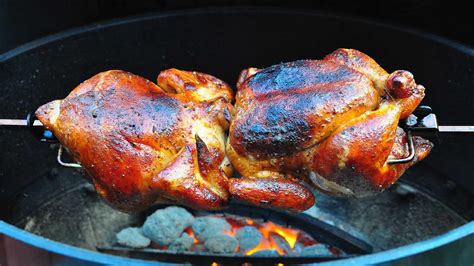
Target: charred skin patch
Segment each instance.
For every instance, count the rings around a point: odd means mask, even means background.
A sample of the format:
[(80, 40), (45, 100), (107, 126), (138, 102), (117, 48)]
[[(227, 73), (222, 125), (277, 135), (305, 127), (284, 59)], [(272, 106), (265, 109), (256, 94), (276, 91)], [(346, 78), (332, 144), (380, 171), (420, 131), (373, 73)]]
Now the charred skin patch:
[(246, 150), (254, 153), (257, 158), (269, 156), (280, 156), (295, 151), (306, 141), (310, 139), (311, 125), (302, 117), (293, 117), (289, 116), (289, 112), (277, 104), (270, 106), (252, 118), (247, 119), (241, 126), (241, 136), (242, 142)]
[(326, 63), (316, 60), (298, 60), (300, 61), (290, 62), (272, 66), (259, 72), (250, 78), (247, 85), (252, 91), (258, 95), (261, 94), (286, 92), (297, 89), (302, 89), (311, 87), (317, 84), (329, 83), (352, 78), (354, 74), (349, 68), (342, 67), (336, 64)]
[[(372, 195), (393, 184), (407, 168), (425, 157), (431, 149), (432, 143), (415, 136), (414, 141), (416, 153), (415, 158), (411, 163), (394, 165), (388, 163), (389, 158), (404, 158), (408, 154), (406, 133), (397, 129), (398, 121), (405, 118), (418, 106), (424, 95), (424, 87), (416, 84), (411, 74), (406, 71), (395, 71), (390, 75), (370, 57), (357, 50), (340, 48), (321, 60), (303, 60), (276, 65), (261, 70), (252, 68), (242, 71), (237, 86), (236, 102), (231, 122), (227, 155), (242, 178), (230, 180), (230, 193), (236, 198), (250, 203), (269, 207), (301, 210), (310, 206), (303, 206), (307, 199), (296, 201), (292, 199), (304, 198), (293, 194), (298, 188), (293, 185), (284, 186), (286, 179), (293, 176), (302, 180), (327, 193), (341, 196), (358, 197)], [(291, 200), (285, 197), (291, 194)]]
[(248, 153), (258, 159), (264, 159), (288, 155), (315, 145), (328, 136), (338, 125), (341, 121), (350, 119), (372, 109), (377, 104), (378, 98), (370, 80), (358, 72), (332, 62), (327, 62), (315, 60), (302, 60), (294, 62), (281, 64), (262, 70), (249, 78), (239, 87), (236, 107), (238, 114), (234, 119), (231, 131), (231, 143), (239, 154)]

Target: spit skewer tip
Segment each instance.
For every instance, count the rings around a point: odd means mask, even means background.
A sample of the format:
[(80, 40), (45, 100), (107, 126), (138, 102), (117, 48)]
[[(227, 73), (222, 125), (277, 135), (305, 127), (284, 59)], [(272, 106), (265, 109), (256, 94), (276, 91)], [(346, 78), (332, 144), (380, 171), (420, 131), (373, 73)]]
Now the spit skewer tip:
[[(28, 126), (27, 120), (21, 119), (0, 119), (0, 126)], [(43, 124), (38, 120), (34, 120), (33, 125), (34, 126), (43, 126)]]

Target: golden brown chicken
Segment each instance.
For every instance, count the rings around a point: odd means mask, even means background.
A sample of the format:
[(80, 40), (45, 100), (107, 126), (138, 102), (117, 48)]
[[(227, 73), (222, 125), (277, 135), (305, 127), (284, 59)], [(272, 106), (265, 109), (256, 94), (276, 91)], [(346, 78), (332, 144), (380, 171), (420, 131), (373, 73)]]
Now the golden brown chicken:
[(135, 212), (146, 208), (158, 201), (175, 201), (198, 209), (215, 209), (224, 206), (228, 200), (228, 177), (231, 173), (231, 167), (225, 156), (225, 133), (229, 125), (228, 121), (232, 98), (232, 91), (227, 84), (212, 76), (196, 72), (190, 72), (171, 69), (159, 73), (157, 85), (145, 79), (127, 72), (115, 70), (101, 73), (82, 83), (69, 94), (65, 99), (53, 101), (42, 106), (36, 112), (37, 117), (49, 129), (53, 131), (55, 135), (81, 165), (91, 178), (99, 194), (114, 207), (124, 211)]
[(315, 199), (308, 186), (312, 186), (331, 194), (359, 197), (370, 195), (380, 191), (394, 183), (410, 165), (425, 158), (433, 146), (430, 142), (419, 137), (413, 137), (416, 153), (413, 162), (402, 164), (388, 164), (388, 159), (400, 158), (408, 156), (407, 135), (398, 125), (399, 120), (411, 114), (424, 97), (424, 87), (416, 84), (411, 73), (401, 70), (389, 74), (372, 59), (361, 52), (349, 49), (339, 49), (321, 60), (304, 60), (276, 65), (262, 70), (251, 68), (243, 71), (238, 82), (236, 100), (226, 153), (234, 167), (243, 177), (229, 179), (229, 189), (232, 196), (242, 201), (263, 206), (300, 211), (313, 206)]
[[(388, 164), (389, 159), (407, 157), (407, 134), (397, 126), (399, 120), (408, 117), (424, 97), (424, 87), (416, 84), (411, 73), (402, 70), (388, 74), (373, 59), (356, 50), (339, 49), (322, 60), (304, 60), (276, 65), (262, 70), (251, 68), (243, 71), (239, 79), (235, 106), (232, 112), (232, 92), (227, 84), (209, 75), (172, 69), (159, 73), (157, 85), (141, 77), (122, 71), (115, 70), (101, 73), (82, 83), (64, 99), (53, 101), (38, 108), (36, 115), (55, 135), (87, 172), (99, 194), (114, 207), (127, 212), (141, 211), (157, 202), (175, 202), (199, 209), (217, 209), (226, 205), (230, 196), (249, 203), (268, 207), (299, 211), (312, 207), (315, 201), (309, 185), (331, 194), (359, 197), (374, 194), (393, 184), (407, 168), (427, 155), (433, 146), (430, 142), (414, 136), (415, 160), (404, 164)], [(242, 177), (229, 179), (232, 170), (224, 150)], [(231, 112), (232, 117), (227, 148), (225, 148), (225, 132), (228, 128)]]

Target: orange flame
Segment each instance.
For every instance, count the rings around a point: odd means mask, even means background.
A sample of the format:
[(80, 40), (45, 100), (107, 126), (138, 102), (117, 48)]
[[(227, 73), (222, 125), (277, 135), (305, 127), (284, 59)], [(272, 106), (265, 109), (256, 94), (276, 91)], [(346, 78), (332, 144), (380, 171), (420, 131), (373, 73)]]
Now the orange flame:
[(191, 227), (189, 227), (185, 229), (185, 232), (189, 234), (188, 235), (192, 237), (194, 241), (194, 245), (195, 244), (199, 243), (199, 240), (195, 237), (194, 232)]
[(296, 229), (286, 228), (273, 223), (274, 222), (267, 222), (258, 226), (257, 225), (258, 230), (262, 233), (263, 237), (259, 244), (253, 249), (247, 252), (246, 251), (246, 255), (250, 255), (260, 250), (271, 249), (276, 250), (280, 254), (285, 254), (286, 252), (276, 243), (270, 238), (270, 232), (276, 233), (287, 241), (290, 247), (293, 248), (296, 242), (299, 230)]
[[(250, 250), (245, 253), (246, 255), (250, 255), (258, 251), (267, 249), (271, 249), (275, 250), (280, 254), (284, 254), (288, 253), (277, 244), (271, 234), (275, 234), (286, 240), (290, 247), (294, 248), (296, 242), (298, 237), (300, 230), (291, 228), (284, 227), (276, 224), (270, 221), (262, 223), (248, 218), (242, 219), (238, 219), (227, 217), (227, 221), (231, 224), (231, 230), (224, 233), (231, 236), (235, 236), (237, 230), (244, 226), (248, 225), (253, 226), (259, 230), (262, 234), (262, 239), (258, 245), (254, 248)], [(198, 244), (199, 240), (195, 236), (193, 231), (191, 227), (187, 227), (185, 231), (194, 239), (194, 244)]]

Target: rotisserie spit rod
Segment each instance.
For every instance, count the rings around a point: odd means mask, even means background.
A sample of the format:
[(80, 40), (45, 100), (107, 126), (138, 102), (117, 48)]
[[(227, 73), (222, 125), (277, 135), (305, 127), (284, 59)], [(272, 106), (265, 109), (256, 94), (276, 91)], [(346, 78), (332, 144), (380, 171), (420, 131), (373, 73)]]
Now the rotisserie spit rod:
[[(434, 138), (439, 133), (474, 133), (474, 125), (438, 125), (436, 115), (434, 114), (429, 106), (419, 106), (415, 111), (413, 116), (400, 122), (400, 126), (408, 132), (408, 136), (410, 137), (409, 144), (412, 144), (412, 133), (420, 134), (429, 138), (431, 134)], [(0, 119), (0, 126), (13, 127), (19, 127), (30, 128), (39, 138), (43, 142), (58, 142), (51, 131), (43, 128), (43, 124), (38, 120), (36, 120), (33, 112), (28, 115), (26, 119)], [(410, 162), (413, 159), (415, 152), (413, 145), (409, 145), (410, 154), (405, 158), (388, 160), (390, 164), (398, 164)], [(57, 159), (59, 164), (66, 167), (81, 167), (80, 164), (64, 162), (62, 158), (62, 147), (59, 147)]]

